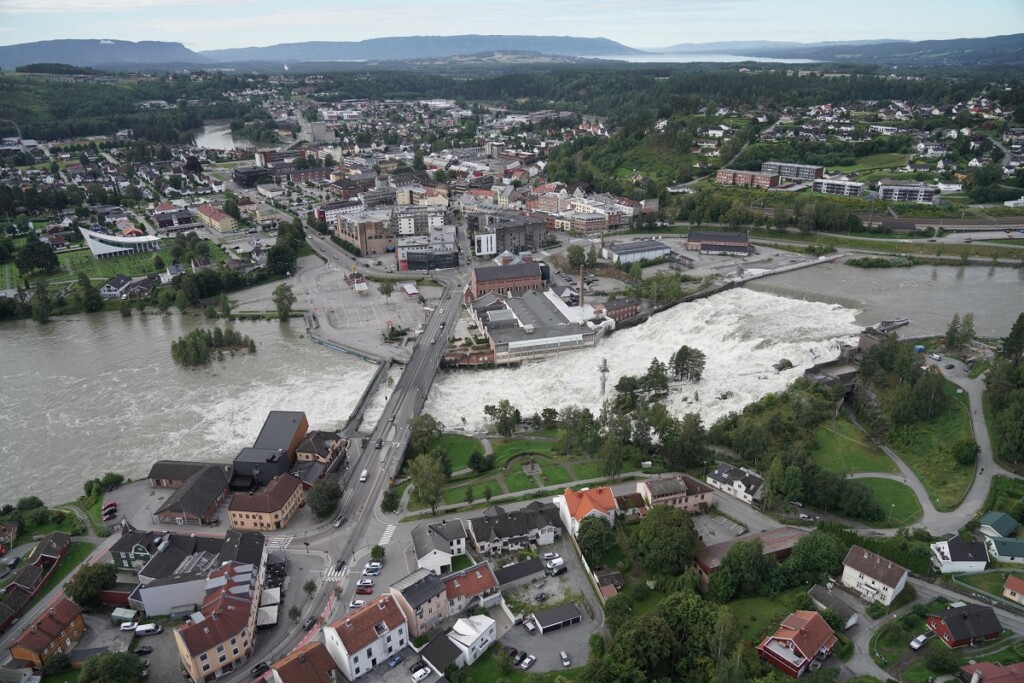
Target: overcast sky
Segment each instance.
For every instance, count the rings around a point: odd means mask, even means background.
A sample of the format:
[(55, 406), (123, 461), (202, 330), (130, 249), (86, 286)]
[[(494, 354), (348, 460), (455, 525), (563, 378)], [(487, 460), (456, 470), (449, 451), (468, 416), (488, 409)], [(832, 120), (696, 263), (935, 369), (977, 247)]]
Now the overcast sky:
[(415, 35), (500, 34), (560, 35), (608, 38), (636, 48), (661, 47), (684, 42), (695, 43), (729, 40), (772, 40), (810, 42), (887, 38), (916, 40), (990, 36), (1024, 32), (1024, 0), (859, 0), (842, 4), (828, 0), (543, 0), (531, 3), (482, 2), (478, 0), (132, 0), (0, 0), (0, 45), (65, 38), (179, 41), (194, 50), (267, 45), (315, 40), (360, 40), (377, 37)]

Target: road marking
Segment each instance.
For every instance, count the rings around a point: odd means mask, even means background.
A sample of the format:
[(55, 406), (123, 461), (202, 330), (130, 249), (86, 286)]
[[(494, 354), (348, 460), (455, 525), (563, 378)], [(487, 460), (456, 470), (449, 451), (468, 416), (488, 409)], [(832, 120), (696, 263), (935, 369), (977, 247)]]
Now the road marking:
[(341, 581), (345, 576), (347, 572), (347, 568), (343, 568), (338, 570), (332, 567), (324, 572), (323, 579), (325, 581)]
[(381, 538), (379, 545), (384, 545), (388, 544), (390, 540), (397, 528), (397, 526), (393, 524), (389, 524), (386, 528)]
[(280, 536), (271, 538), (266, 545), (271, 548), (286, 549), (295, 537), (296, 536), (291, 535), (289, 536)]

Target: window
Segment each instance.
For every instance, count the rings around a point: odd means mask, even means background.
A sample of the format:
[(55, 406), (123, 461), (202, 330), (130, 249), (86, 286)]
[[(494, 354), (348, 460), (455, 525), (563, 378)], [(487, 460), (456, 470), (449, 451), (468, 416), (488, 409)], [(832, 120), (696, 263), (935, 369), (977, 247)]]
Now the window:
[(204, 653), (200, 655), (199, 660), (202, 661), (207, 661), (208, 657), (207, 653)]
[(210, 664), (204, 664), (202, 667), (202, 669), (205, 673), (205, 671), (209, 671), (211, 667)]

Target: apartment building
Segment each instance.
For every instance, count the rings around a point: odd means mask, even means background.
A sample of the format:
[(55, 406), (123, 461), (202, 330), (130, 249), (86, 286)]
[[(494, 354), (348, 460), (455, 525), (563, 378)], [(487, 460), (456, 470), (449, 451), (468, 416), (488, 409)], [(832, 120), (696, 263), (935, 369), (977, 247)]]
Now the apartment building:
[(284, 528), (304, 502), (304, 490), (300, 479), (291, 474), (285, 474), (274, 478), (261, 492), (240, 492), (234, 496), (229, 506), (230, 527), (241, 530), (271, 531)]
[(878, 190), (878, 198), (884, 201), (897, 201), (921, 203), (931, 203), (935, 195), (935, 189), (920, 182), (886, 179), (879, 181)]
[(326, 647), (340, 670), (349, 681), (355, 681), (386, 661), (389, 657), (403, 649), (410, 640), (405, 615), (390, 594), (385, 594), (327, 626), (323, 630)]
[(335, 227), (335, 234), (344, 241), (358, 248), (363, 256), (379, 255), (395, 249), (396, 245), (396, 236), (392, 229), (391, 220), (391, 210), (386, 208), (339, 215)]
[(203, 204), (197, 208), (198, 217), (203, 224), (219, 232), (228, 232), (236, 230), (238, 226), (236, 219), (220, 210), (208, 204)]
[(843, 180), (821, 179), (814, 179), (812, 187), (812, 192), (844, 196), (859, 196), (862, 192), (864, 188), (864, 183)]
[(762, 162), (761, 172), (771, 174), (777, 175), (785, 179), (805, 181), (812, 181), (822, 177), (825, 169), (821, 166), (773, 161)]

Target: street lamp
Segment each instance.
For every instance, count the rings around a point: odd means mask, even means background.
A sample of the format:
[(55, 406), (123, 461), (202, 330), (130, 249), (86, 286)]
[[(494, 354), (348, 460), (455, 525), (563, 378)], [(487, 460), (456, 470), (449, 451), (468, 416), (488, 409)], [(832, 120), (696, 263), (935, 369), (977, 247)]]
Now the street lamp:
[(894, 509), (895, 503), (892, 503), (891, 506), (890, 510), (888, 523), (890, 523), (891, 525), (893, 511)]

